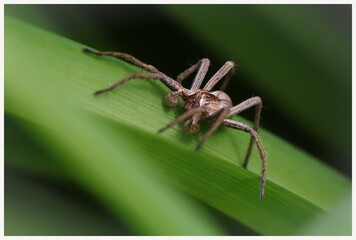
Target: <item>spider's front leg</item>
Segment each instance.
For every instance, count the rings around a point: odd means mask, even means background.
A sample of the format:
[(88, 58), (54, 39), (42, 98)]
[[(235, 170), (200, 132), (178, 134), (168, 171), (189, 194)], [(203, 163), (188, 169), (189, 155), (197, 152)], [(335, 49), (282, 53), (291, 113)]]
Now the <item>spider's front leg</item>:
[[(172, 121), (162, 128), (158, 130), (158, 133), (160, 133), (172, 127), (181, 122), (186, 120), (191, 117), (198, 116), (199, 116), (198, 119), (199, 120), (201, 114), (206, 110), (205, 106), (200, 107), (194, 108), (193, 108), (185, 112), (174, 120)], [(185, 128), (187, 132), (194, 133), (198, 131), (199, 131), (200, 128), (198, 124), (192, 124), (192, 123), (188, 121), (189, 122), (185, 124)]]
[(124, 78), (120, 80), (108, 87), (95, 92), (94, 95), (97, 95), (109, 91), (111, 91), (127, 82), (128, 81), (134, 79), (160, 80), (164, 84), (173, 91), (181, 91), (185, 90), (180, 83), (169, 77), (164, 74), (151, 65), (145, 63), (128, 54), (119, 52), (107, 52), (95, 51), (85, 48), (83, 52), (94, 55), (99, 56), (110, 56), (118, 58), (144, 69), (145, 70), (150, 72), (146, 73), (140, 73), (142, 72), (133, 73)]
[[(197, 63), (184, 71), (177, 76), (177, 82), (181, 84), (184, 80), (192, 74), (197, 71), (196, 75), (193, 82), (191, 89), (189, 89), (189, 92), (193, 92), (199, 89), (202, 82), (208, 70), (210, 62), (210, 60), (206, 58), (203, 58)], [(178, 104), (179, 98), (183, 96), (184, 93), (187, 97), (189, 93), (187, 91), (177, 90), (179, 91), (174, 91), (170, 93), (165, 96), (165, 102), (168, 107), (174, 107)]]
[(224, 119), (226, 118), (229, 112), (229, 108), (223, 108), (214, 114), (214, 116), (215, 120), (212, 125), (212, 126), (203, 136), (199, 143), (197, 144), (196, 149), (197, 150), (199, 150), (201, 147), (210, 136), (218, 129), (221, 124), (223, 124)]

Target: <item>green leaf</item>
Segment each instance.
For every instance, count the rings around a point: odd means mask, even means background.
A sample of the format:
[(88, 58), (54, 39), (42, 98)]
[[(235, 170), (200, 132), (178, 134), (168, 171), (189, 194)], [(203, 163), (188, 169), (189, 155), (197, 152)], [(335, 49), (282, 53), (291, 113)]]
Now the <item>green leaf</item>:
[[(141, 234), (174, 235), (217, 235), (223, 233), (217, 222), (187, 197), (177, 190), (174, 186), (206, 203), (259, 233), (266, 235), (288, 235), (299, 234), (304, 227), (327, 212), (351, 190), (351, 183), (337, 172), (300, 150), (261, 128), (260, 135), (268, 153), (268, 179), (264, 201), (259, 200), (260, 159), (255, 148), (247, 171), (240, 166), (250, 137), (245, 133), (230, 129), (220, 129), (197, 153), (193, 150), (201, 135), (192, 136), (185, 134), (179, 126), (159, 135), (155, 132), (182, 112), (182, 108), (172, 110), (163, 106), (162, 98), (169, 90), (159, 82), (134, 80), (114, 91), (95, 97), (91, 94), (96, 90), (102, 88), (139, 69), (119, 60), (105, 57), (101, 58), (83, 54), (81, 50), (84, 46), (6, 16), (5, 23), (5, 111), (32, 123), (27, 126), (35, 138), (40, 140), (45, 148), (57, 155), (57, 162), (71, 177), (94, 195)], [(321, 235), (325, 233), (322, 229), (316, 234)]]

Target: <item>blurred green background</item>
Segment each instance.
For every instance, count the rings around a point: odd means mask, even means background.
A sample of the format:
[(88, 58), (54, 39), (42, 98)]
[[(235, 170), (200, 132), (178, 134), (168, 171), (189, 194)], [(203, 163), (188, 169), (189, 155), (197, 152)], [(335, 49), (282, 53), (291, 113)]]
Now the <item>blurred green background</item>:
[[(329, 165), (347, 178), (351, 178), (351, 5), (5, 5), (5, 14), (25, 21), (96, 49), (126, 52), (154, 66), (173, 77), (203, 57), (208, 57), (212, 64), (208, 74), (214, 74), (228, 59), (237, 62), (237, 75), (231, 82), (226, 91), (232, 98), (235, 104), (253, 96), (261, 96), (264, 104), (261, 126)], [(119, 221), (105, 208), (100, 207), (100, 203), (79, 186), (58, 182), (54, 170), (47, 177), (17, 166), (15, 160), (30, 156), (34, 159), (48, 158), (50, 154), (30, 136), (35, 133), (26, 131), (27, 123), (10, 114), (5, 114), (5, 233), (12, 235), (50, 234), (63, 235), (132, 235), (143, 234), (139, 230), (129, 227), (125, 218)], [(218, 230), (211, 234), (242, 235), (255, 235), (259, 233), (204, 205), (212, 216), (224, 226), (222, 231)], [(47, 216), (39, 216), (36, 220), (46, 219), (53, 224), (45, 230), (40, 227), (43, 221), (27, 229), (29, 219), (22, 216), (31, 216), (31, 211), (42, 213)], [(35, 211), (36, 206), (47, 207), (45, 211)], [(251, 112), (241, 114), (251, 120)], [(47, 167), (40, 160), (38, 169)], [(66, 209), (70, 216), (63, 213), (60, 209)], [(49, 203), (62, 208), (54, 209)], [(62, 225), (69, 218), (72, 222)], [(22, 204), (26, 201), (34, 204)], [(41, 199), (47, 203), (37, 202)], [(53, 168), (52, 162), (48, 168)]]

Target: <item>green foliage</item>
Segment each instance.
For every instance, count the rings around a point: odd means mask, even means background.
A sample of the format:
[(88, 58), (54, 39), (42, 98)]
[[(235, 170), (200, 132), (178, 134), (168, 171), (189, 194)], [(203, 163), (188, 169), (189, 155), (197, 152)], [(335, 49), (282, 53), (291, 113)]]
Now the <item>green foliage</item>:
[[(89, 56), (81, 53), (82, 45), (11, 18), (5, 17), (5, 112), (15, 117), (29, 133), (32, 138), (53, 157), (45, 159), (47, 167), (39, 169), (37, 164), (31, 164), (31, 155), (36, 153), (28, 149), (29, 155), (27, 159), (17, 158), (13, 160), (11, 153), (6, 156), (6, 165), (25, 169), (44, 176), (55, 174), (57, 181), (74, 182), (94, 196), (114, 214), (139, 234), (152, 235), (224, 235), (223, 229), (191, 196), (209, 205), (263, 235), (289, 235), (298, 234), (316, 219), (325, 219), (317, 232), (309, 231), (310, 234), (322, 235), (328, 233), (325, 227), (340, 221), (351, 221), (351, 216), (327, 213), (343, 200), (350, 198), (351, 184), (344, 177), (312, 157), (261, 128), (260, 134), (268, 155), (268, 179), (264, 202), (259, 201), (259, 183), (260, 161), (257, 151), (254, 151), (248, 171), (241, 167), (241, 160), (244, 156), (249, 138), (245, 133), (229, 129), (222, 129), (210, 139), (198, 153), (193, 150), (201, 135), (189, 136), (176, 127), (161, 135), (156, 134), (156, 130), (176, 117), (182, 111), (168, 109), (162, 105), (162, 98), (168, 91), (161, 83), (152, 81), (135, 80), (114, 91), (94, 98), (92, 92), (139, 69), (119, 60)], [(5, 207), (6, 235), (16, 235), (14, 212)], [(351, 233), (351, 229), (347, 228), (336, 234), (346, 235)], [(350, 212), (351, 207), (349, 203), (340, 207), (346, 212)]]

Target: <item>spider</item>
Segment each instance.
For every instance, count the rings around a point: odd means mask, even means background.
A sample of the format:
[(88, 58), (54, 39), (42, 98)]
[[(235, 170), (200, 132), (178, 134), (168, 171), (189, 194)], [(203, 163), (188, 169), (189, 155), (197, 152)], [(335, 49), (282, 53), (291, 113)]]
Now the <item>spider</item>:
[[(212, 127), (208, 130), (196, 146), (197, 151), (204, 143), (221, 125), (250, 133), (251, 137), (245, 158), (242, 166), (246, 168), (251, 154), (254, 143), (256, 143), (262, 162), (260, 189), (260, 199), (263, 200), (266, 181), (267, 156), (259, 136), (257, 132), (259, 127), (260, 116), (262, 107), (262, 101), (260, 97), (252, 97), (234, 106), (229, 96), (223, 92), (234, 72), (235, 63), (231, 61), (227, 61), (208, 81), (202, 89), (200, 88), (202, 83), (209, 68), (210, 60), (205, 57), (192, 66), (178, 75), (176, 80), (169, 77), (155, 68), (154, 66), (146, 64), (132, 56), (128, 54), (119, 52), (95, 51), (85, 48), (83, 52), (99, 56), (111, 56), (121, 59), (137, 66), (147, 71), (146, 73), (140, 72), (133, 73), (106, 88), (96, 91), (94, 95), (101, 94), (105, 92), (111, 91), (132, 79), (140, 79), (159, 80), (172, 91), (166, 95), (164, 99), (165, 103), (168, 107), (175, 107), (178, 103), (179, 97), (185, 101), (184, 109), (184, 113), (158, 131), (160, 133), (167, 129), (172, 127), (185, 120), (184, 126), (184, 130), (190, 134), (198, 132), (200, 129), (199, 120), (206, 120), (212, 123)], [(255, 107), (254, 123), (252, 127), (240, 122), (230, 119), (232, 116), (252, 107)], [(184, 88), (181, 84), (184, 80), (195, 72), (197, 72), (190, 89)], [(213, 87), (223, 78), (223, 83), (219, 91), (212, 91)]]

